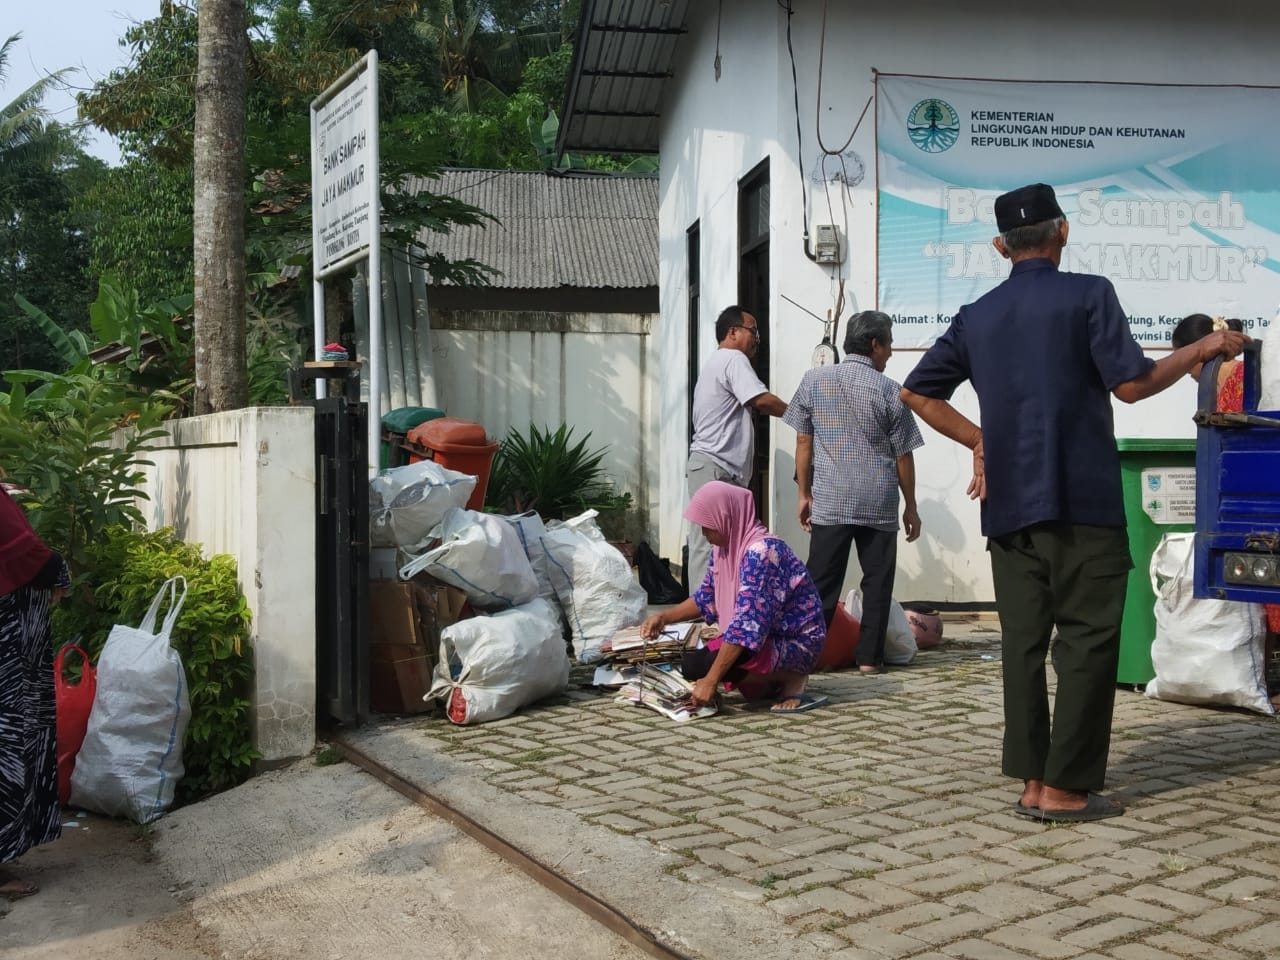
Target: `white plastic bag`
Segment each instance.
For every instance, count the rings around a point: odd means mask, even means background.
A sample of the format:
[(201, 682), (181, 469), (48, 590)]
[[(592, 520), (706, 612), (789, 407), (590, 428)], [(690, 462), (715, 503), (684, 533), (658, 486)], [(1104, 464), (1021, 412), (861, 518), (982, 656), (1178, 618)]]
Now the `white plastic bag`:
[(567, 689), (570, 666), (557, 614), (550, 604), (539, 598), (522, 606), (489, 615), (465, 619), (443, 629), (433, 687), (424, 698), (444, 700), (448, 717), (457, 724), (481, 723), (506, 717), (522, 706)]
[(427, 544), (433, 529), (438, 526), (449, 508), (464, 508), (476, 485), (477, 477), (448, 469), (431, 460), (423, 461), (382, 471), (370, 481), (370, 510), (371, 546), (376, 547), (400, 547), (410, 553), (420, 552)]
[(1260, 357), (1261, 387), (1259, 397), (1259, 410), (1271, 412), (1280, 410), (1280, 312), (1278, 312), (1266, 338), (1261, 342)]
[(917, 653), (917, 641), (905, 612), (897, 600), (891, 600), (885, 646), (884, 659), (886, 664), (901, 666), (911, 664)]
[(406, 580), (423, 570), (439, 580), (463, 591), (477, 608), (500, 609), (524, 604), (538, 596), (538, 582), (515, 529), (502, 517), (451, 507), (432, 535), (442, 541), (438, 546), (411, 560), (400, 569), (400, 578)]
[(532, 568), (538, 583), (538, 596), (545, 600), (560, 615), (556, 594), (547, 571), (547, 557), (541, 541), (546, 529), (540, 515), (533, 511), (504, 517), (514, 528)]
[(1151, 558), (1149, 571), (1157, 598), (1155, 604), (1156, 631), (1150, 654), (1156, 676), (1145, 688), (1147, 697), (1192, 704), (1240, 707), (1273, 716), (1275, 712), (1267, 695), (1264, 658), (1265, 624), (1263, 607), (1258, 604), (1193, 597), (1194, 533), (1165, 533)]
[[(170, 644), (171, 633), (186, 598), (186, 580), (175, 576), (162, 585), (139, 627), (113, 626), (97, 665), (97, 688), (84, 742), (78, 754), (71, 782), (71, 805), (113, 816), (126, 816), (141, 824), (158, 819), (172, 804), (176, 785), (183, 775), (182, 746), (190, 715), (187, 681), (181, 660)], [(166, 600), (170, 606), (158, 633), (155, 628), (159, 609)]]
[(645, 618), (648, 601), (646, 592), (633, 575), (629, 564), (621, 552), (607, 542), (595, 521), (597, 511), (589, 510), (571, 520), (549, 523), (541, 541), (547, 558), (547, 572), (570, 627), (575, 655), (580, 662), (589, 663), (601, 659), (601, 645), (621, 628), (640, 624)]
[[(917, 642), (909, 621), (901, 605), (895, 600), (891, 600), (885, 640), (884, 659), (886, 664), (901, 666), (911, 664), (918, 651)], [(857, 588), (850, 590), (845, 600), (845, 610), (861, 624), (863, 617), (862, 595)]]

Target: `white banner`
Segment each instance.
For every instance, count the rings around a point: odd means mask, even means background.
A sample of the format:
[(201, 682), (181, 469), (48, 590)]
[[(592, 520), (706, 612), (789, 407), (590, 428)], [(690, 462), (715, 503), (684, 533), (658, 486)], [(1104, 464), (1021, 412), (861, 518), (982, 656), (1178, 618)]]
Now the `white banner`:
[(319, 276), (335, 265), (363, 254), (371, 244), (373, 230), (372, 213), (379, 200), (376, 161), (377, 109), (372, 92), (373, 76), (365, 61), (365, 68), (356, 73), (348, 83), (320, 105), (312, 108), (313, 261), (315, 274)]
[(1196, 312), (1240, 318), (1255, 337), (1267, 329), (1280, 301), (1280, 144), (1280, 89), (1092, 83), (1033, 83), (880, 76), (877, 85), (878, 203), (878, 306), (895, 318), (895, 347), (927, 347), (944, 330), (957, 309), (991, 289), (1008, 275), (1009, 265), (993, 248), (995, 196), (1031, 182), (1052, 184), (1071, 226), (1061, 269), (1107, 276), (1115, 285), (1136, 338), (1146, 347), (1166, 346), (1173, 327), (1185, 315)]

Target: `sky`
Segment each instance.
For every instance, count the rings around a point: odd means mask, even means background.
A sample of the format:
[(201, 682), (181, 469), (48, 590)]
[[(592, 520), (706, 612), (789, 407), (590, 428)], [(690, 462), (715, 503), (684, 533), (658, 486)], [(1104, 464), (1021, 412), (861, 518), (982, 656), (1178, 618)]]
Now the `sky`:
[[(76, 120), (75, 93), (104, 78), (113, 69), (127, 63), (131, 52), (117, 43), (132, 22), (154, 18), (159, 12), (162, 0), (3, 0), (4, 12), (0, 16), (0, 41), (19, 32), (23, 37), (10, 48), (6, 79), (0, 90), (0, 105), (8, 102), (43, 76), (62, 68), (75, 69), (66, 78), (69, 89), (50, 91), (44, 103), (52, 118), (68, 124)], [(119, 163), (119, 151), (113, 137), (90, 127), (86, 151), (114, 165)]]

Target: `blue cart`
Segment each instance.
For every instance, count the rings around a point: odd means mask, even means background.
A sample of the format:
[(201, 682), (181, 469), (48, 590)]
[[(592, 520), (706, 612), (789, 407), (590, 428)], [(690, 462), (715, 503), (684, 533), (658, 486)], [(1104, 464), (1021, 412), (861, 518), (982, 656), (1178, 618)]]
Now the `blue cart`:
[(1199, 380), (1196, 479), (1195, 595), (1199, 597), (1254, 602), (1280, 603), (1280, 411), (1259, 411), (1260, 382), (1259, 343), (1250, 344), (1244, 355), (1244, 410), (1239, 413), (1223, 413), (1216, 410), (1217, 377), (1221, 358), (1206, 364)]

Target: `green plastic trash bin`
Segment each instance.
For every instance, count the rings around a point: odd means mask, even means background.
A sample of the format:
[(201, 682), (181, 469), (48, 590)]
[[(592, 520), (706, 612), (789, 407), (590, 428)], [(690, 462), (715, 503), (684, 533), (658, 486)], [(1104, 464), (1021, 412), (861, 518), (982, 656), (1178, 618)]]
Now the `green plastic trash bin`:
[(380, 452), (380, 465), (382, 469), (406, 465), (409, 461), (408, 456), (402, 445), (409, 432), (422, 423), (445, 416), (444, 411), (433, 407), (400, 407), (387, 412), (381, 418), (382, 430)]
[(1149, 575), (1150, 560), (1163, 535), (1168, 532), (1193, 530), (1195, 497), (1195, 439), (1118, 439), (1117, 444), (1120, 456), (1124, 503), (1133, 568), (1129, 575), (1123, 617), (1117, 683), (1142, 685), (1155, 677), (1150, 652), (1155, 635), (1154, 596)]

